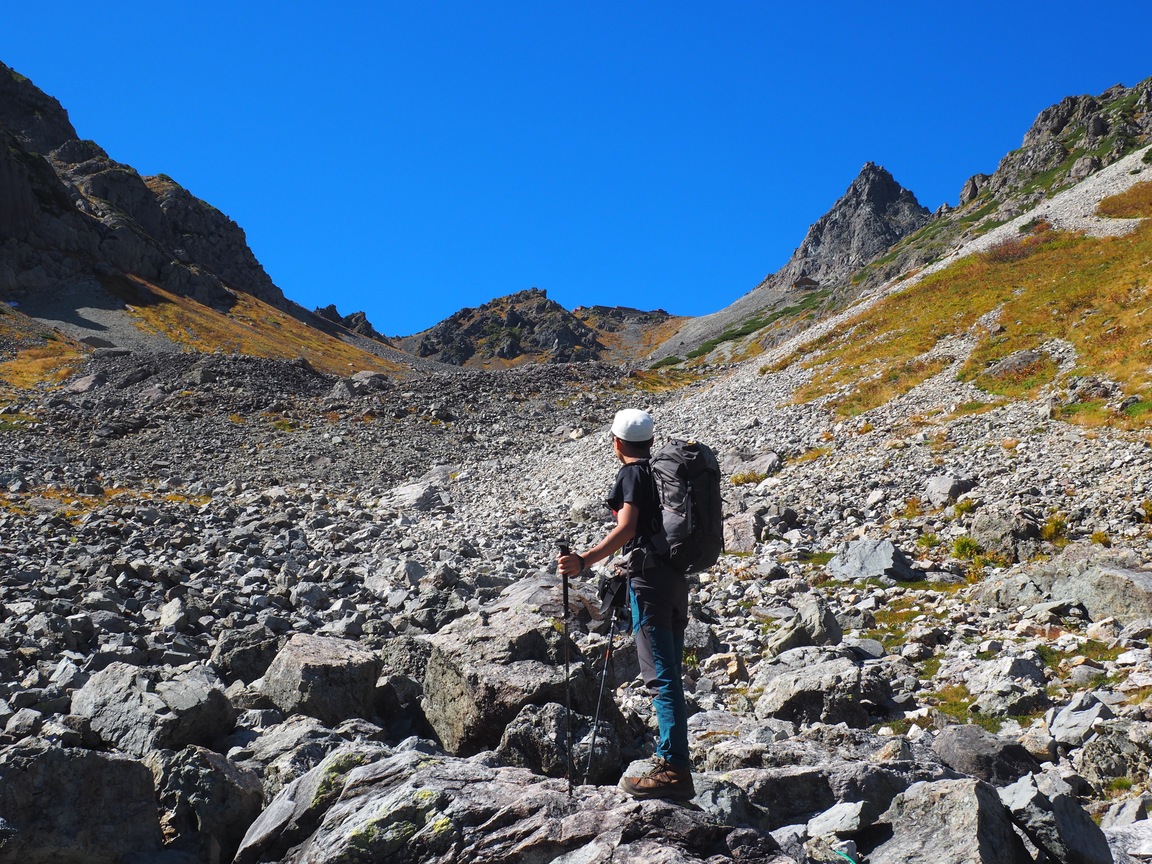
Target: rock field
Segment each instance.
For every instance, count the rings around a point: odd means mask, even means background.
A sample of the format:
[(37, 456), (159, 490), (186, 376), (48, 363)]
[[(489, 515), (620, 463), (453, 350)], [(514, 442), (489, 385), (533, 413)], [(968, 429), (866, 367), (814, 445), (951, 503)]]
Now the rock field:
[[(297, 363), (103, 351), (67, 386), (8, 405), (0, 415), (0, 860), (77, 862), (608, 861), (1128, 862), (1152, 857), (1147, 789), (1152, 759), (1152, 479), (1148, 441), (1135, 434), (1075, 427), (1049, 419), (1055, 395), (967, 414), (963, 406), (987, 398), (943, 373), (879, 410), (839, 423), (819, 403), (792, 403), (804, 371), (762, 372), (771, 354), (677, 390), (649, 392), (627, 371), (597, 364), (421, 376), (399, 383), (372, 374), (337, 380)], [(698, 796), (690, 807), (630, 800), (612, 785), (630, 761), (650, 754), (650, 713), (628, 637), (617, 634), (595, 746), (591, 729), (609, 624), (596, 610), (595, 575), (574, 585), (572, 693), (576, 784), (567, 790), (560, 583), (548, 572), (561, 538), (579, 548), (602, 535), (610, 516), (600, 502), (614, 471), (604, 432), (614, 410), (629, 404), (652, 409), (660, 437), (693, 436), (712, 444), (726, 469), (727, 555), (696, 580), (686, 665)]]

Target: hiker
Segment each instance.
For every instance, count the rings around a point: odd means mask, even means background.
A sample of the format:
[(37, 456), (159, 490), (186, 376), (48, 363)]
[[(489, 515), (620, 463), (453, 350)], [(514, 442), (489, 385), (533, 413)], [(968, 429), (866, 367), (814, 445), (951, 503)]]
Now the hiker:
[(652, 692), (659, 733), (655, 759), (645, 775), (621, 778), (619, 787), (636, 798), (668, 798), (685, 800), (694, 796), (687, 739), (687, 711), (682, 678), (684, 635), (687, 623), (689, 590), (686, 575), (671, 568), (652, 548), (651, 537), (660, 531), (660, 504), (649, 466), (654, 426), (651, 415), (637, 409), (625, 409), (616, 413), (610, 432), (615, 457), (622, 463), (607, 502), (616, 515), (616, 526), (598, 544), (581, 554), (560, 554), (557, 567), (563, 576), (572, 576), (622, 550), (622, 562), (617, 566), (628, 579), (634, 630), (642, 678)]

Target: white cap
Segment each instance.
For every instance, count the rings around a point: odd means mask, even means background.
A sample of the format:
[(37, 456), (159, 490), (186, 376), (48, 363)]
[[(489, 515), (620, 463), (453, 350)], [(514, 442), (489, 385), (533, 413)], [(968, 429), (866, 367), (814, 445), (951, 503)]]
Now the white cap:
[(617, 438), (629, 442), (640, 443), (650, 441), (653, 437), (654, 423), (653, 419), (647, 412), (637, 409), (624, 409), (616, 412), (611, 429), (613, 435)]

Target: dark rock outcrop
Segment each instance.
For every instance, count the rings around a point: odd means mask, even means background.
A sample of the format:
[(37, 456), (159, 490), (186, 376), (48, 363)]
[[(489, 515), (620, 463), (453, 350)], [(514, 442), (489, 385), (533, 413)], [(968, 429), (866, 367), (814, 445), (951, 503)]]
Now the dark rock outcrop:
[(244, 233), (236, 223), (165, 176), (143, 177), (129, 166), (116, 162), (94, 142), (79, 139), (62, 106), (14, 70), (0, 63), (0, 197), (5, 201), (0, 226), (8, 241), (0, 252), (0, 294), (15, 301), (68, 288), (101, 284), (122, 290), (125, 277), (135, 277), (170, 291), (227, 310), (233, 302), (227, 289), (250, 294), (277, 307), (299, 311), (276, 287), (248, 247)]
[(377, 341), (386, 342), (385, 337), (376, 330), (368, 319), (366, 313), (362, 311), (357, 311), (345, 316), (340, 314), (334, 303), (324, 307), (318, 307), (313, 311), (317, 316), (337, 324), (354, 333)]
[(595, 331), (554, 301), (548, 299), (545, 291), (534, 288), (494, 300), (476, 309), (464, 308), (427, 331), (400, 339), (401, 346), (422, 358), (430, 358), (454, 365), (481, 365), (486, 362), (512, 361), (527, 356), (547, 362), (567, 362), (598, 359), (600, 347)]

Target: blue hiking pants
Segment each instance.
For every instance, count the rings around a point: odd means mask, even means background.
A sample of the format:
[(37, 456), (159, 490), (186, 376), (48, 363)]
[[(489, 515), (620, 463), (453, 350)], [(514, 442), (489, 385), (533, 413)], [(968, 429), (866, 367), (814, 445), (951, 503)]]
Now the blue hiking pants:
[(688, 584), (683, 575), (659, 566), (631, 576), (629, 582), (634, 632), (641, 674), (645, 684), (652, 692), (659, 733), (656, 755), (679, 767), (690, 767), (687, 731), (687, 709), (683, 687), (682, 670), (685, 631), (688, 619)]

